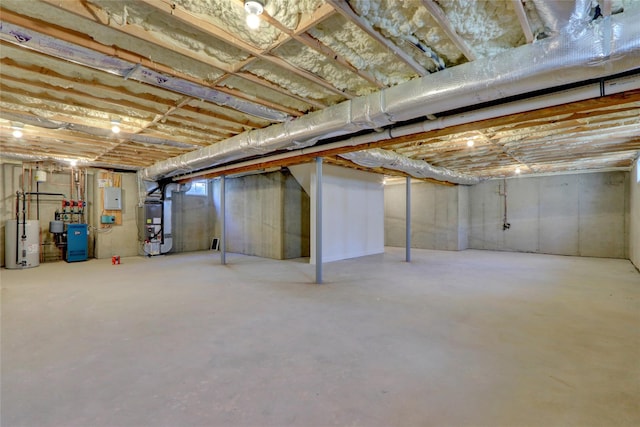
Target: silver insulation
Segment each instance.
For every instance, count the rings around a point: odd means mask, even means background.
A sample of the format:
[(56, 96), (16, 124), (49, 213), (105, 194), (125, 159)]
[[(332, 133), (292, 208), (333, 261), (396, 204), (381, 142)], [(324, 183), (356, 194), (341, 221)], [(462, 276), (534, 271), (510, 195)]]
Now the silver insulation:
[(514, 49), (494, 57), (481, 59), (431, 74), (367, 96), (359, 97), (285, 123), (241, 134), (208, 147), (166, 160), (140, 171), (142, 179), (153, 180), (211, 167), (257, 155), (263, 155), (276, 150), (296, 148), (297, 144), (348, 134), (361, 130), (382, 127), (419, 117), (548, 88), (606, 76), (637, 68), (640, 63), (640, 25), (636, 25), (640, 14), (621, 14), (610, 17), (611, 32), (607, 31), (601, 20), (586, 22), (583, 18), (583, 2), (579, 1), (576, 19), (583, 24), (582, 31), (564, 31), (556, 36)]
[[(26, 162), (44, 162), (48, 161), (60, 163), (65, 163), (69, 162), (69, 158), (65, 158), (60, 156), (47, 156), (26, 154), (14, 153), (4, 153), (0, 153), (0, 159), (15, 160)], [(124, 165), (112, 163), (97, 162), (91, 161), (89, 166), (87, 167), (96, 168), (115, 169), (128, 170), (135, 172), (138, 168), (128, 165)], [(78, 166), (83, 166), (81, 159)]]
[[(64, 129), (99, 137), (110, 139), (115, 138), (110, 129), (105, 129), (59, 121), (51, 120), (27, 114), (7, 112), (3, 113), (3, 117), (7, 120), (19, 122), (28, 125), (49, 129)], [(118, 134), (117, 139), (148, 145), (158, 145), (189, 149), (197, 147), (197, 145), (191, 144), (139, 134), (122, 132)]]
[(575, 4), (571, 1), (543, 0), (533, 0), (536, 11), (544, 24), (547, 31), (547, 35), (556, 35), (566, 27), (572, 19), (578, 18), (579, 22), (584, 25), (589, 6), (590, 0), (586, 1), (580, 0)]
[(234, 97), (211, 88), (182, 79), (159, 73), (144, 66), (107, 55), (98, 53), (90, 49), (50, 37), (0, 20), (0, 39), (15, 44), (58, 58), (120, 76), (124, 78), (138, 81), (195, 98), (209, 101), (218, 105), (229, 107), (250, 115), (276, 122), (283, 122), (290, 118), (286, 113)]
[(429, 178), (458, 184), (469, 185), (474, 185), (479, 183), (480, 179), (477, 177), (459, 173), (453, 171), (445, 168), (435, 167), (424, 161), (412, 159), (389, 150), (377, 149), (371, 149), (341, 154), (339, 156), (349, 160), (361, 166), (368, 167), (381, 167), (404, 172), (416, 178)]

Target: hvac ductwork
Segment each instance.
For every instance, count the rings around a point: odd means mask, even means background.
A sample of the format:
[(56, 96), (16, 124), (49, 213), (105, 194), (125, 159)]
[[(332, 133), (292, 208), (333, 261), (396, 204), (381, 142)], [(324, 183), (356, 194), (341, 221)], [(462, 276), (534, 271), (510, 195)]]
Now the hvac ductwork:
[(388, 150), (378, 149), (371, 149), (342, 154), (339, 156), (365, 167), (381, 167), (404, 172), (416, 178), (430, 178), (457, 184), (470, 185), (478, 184), (481, 180), (477, 177), (471, 176), (454, 172), (448, 169), (435, 167), (424, 161), (411, 159), (407, 157)]
[(234, 97), (222, 92), (182, 79), (160, 73), (146, 67), (104, 54), (97, 53), (87, 48), (70, 43), (30, 30), (5, 22), (0, 21), (0, 39), (45, 54), (123, 77), (152, 85), (164, 89), (238, 110), (250, 115), (277, 122), (282, 122), (289, 119), (288, 115), (280, 111)]
[[(288, 122), (241, 134), (205, 148), (163, 161), (140, 171), (141, 179), (154, 180), (213, 167), (230, 162), (283, 149), (294, 149), (316, 140), (349, 134), (361, 130), (383, 127), (424, 116), (536, 91), (616, 74), (637, 68), (640, 63), (640, 27), (636, 22), (640, 17), (638, 13), (613, 15), (605, 26), (602, 19), (584, 24), (580, 29), (570, 25), (557, 36), (517, 48), (491, 58), (484, 58), (435, 73), (367, 96), (356, 98)], [(583, 13), (578, 11), (576, 15), (582, 23)]]
[[(85, 134), (95, 136), (106, 138), (114, 138), (111, 130), (76, 124), (46, 119), (29, 114), (9, 113), (3, 113), (3, 117), (7, 120), (19, 122), (28, 125), (49, 129), (66, 129)], [(193, 148), (197, 147), (196, 145), (140, 134), (121, 132), (116, 138), (142, 144), (169, 146), (180, 148)]]

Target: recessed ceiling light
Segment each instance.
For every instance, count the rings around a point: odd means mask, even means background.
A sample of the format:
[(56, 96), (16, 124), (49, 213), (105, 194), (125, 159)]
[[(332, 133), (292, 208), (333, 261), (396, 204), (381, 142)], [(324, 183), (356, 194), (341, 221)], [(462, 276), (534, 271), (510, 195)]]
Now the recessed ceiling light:
[(15, 138), (21, 138), (23, 136), (23, 132), (19, 129), (14, 129), (12, 133)]
[(520, 174), (521, 172), (521, 171), (520, 167), (516, 167), (515, 172), (516, 174)]
[(469, 147), (473, 147), (474, 145), (474, 141), (471, 139), (470, 138), (467, 142), (467, 146)]

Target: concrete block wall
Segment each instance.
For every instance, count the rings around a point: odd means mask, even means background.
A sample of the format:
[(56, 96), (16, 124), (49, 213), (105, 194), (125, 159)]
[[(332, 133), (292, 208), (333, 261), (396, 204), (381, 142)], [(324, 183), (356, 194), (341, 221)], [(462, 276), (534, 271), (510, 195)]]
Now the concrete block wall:
[[(462, 250), (468, 248), (469, 210), (469, 188), (465, 186), (450, 186), (420, 181), (413, 181), (411, 187), (411, 246), (415, 248), (443, 250)], [(406, 215), (406, 186), (404, 181), (384, 186), (385, 226), (385, 244), (389, 246), (404, 247), (406, 243), (405, 219)]]
[[(276, 259), (284, 259), (309, 256), (309, 197), (286, 170), (264, 174), (258, 174), (226, 179), (226, 229), (227, 251)], [(215, 180), (213, 186), (215, 213), (215, 223), (214, 230), (216, 237), (220, 237), (220, 180)]]
[(506, 179), (508, 221), (511, 225), (510, 229), (503, 231), (504, 198), (500, 194), (504, 189), (504, 180), (492, 180), (473, 186), (470, 190), (470, 218), (469, 248), (481, 249), (616, 258), (628, 258), (629, 196), (629, 172), (605, 172)]
[(629, 258), (636, 268), (640, 269), (640, 158), (637, 158), (633, 170), (631, 171), (629, 179), (630, 183), (630, 200), (629, 239)]

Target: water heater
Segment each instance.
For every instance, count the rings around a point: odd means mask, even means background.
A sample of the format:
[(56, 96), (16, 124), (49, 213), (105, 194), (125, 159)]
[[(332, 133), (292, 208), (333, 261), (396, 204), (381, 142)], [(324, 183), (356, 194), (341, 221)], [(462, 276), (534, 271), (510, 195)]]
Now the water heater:
[(21, 269), (35, 267), (39, 265), (40, 250), (39, 241), (39, 234), (40, 230), (39, 221), (35, 220), (17, 221), (19, 220), (7, 220), (5, 228), (5, 267), (8, 269)]

